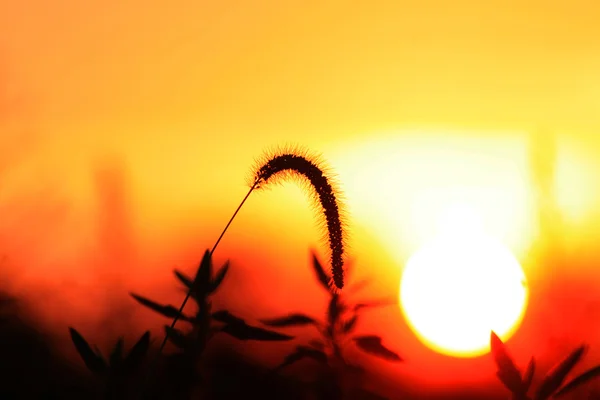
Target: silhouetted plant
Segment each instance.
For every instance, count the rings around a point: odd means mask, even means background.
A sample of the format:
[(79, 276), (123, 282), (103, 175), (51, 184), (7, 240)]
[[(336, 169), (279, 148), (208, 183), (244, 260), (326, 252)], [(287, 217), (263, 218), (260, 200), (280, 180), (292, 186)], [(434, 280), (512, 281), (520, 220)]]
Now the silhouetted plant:
[(130, 295), (139, 303), (168, 318), (177, 318), (190, 324), (192, 329), (188, 332), (166, 325), (165, 326), (169, 341), (181, 351), (172, 357), (179, 361), (181, 369), (186, 371), (190, 374), (182, 378), (189, 386), (202, 380), (196, 367), (209, 341), (215, 334), (222, 332), (240, 340), (275, 341), (283, 341), (292, 339), (294, 337), (258, 327), (249, 325), (242, 319), (225, 310), (212, 312), (212, 304), (210, 298), (219, 288), (225, 277), (229, 268), (228, 261), (213, 277), (213, 270), (211, 253), (207, 250), (193, 279), (176, 270), (174, 272), (177, 278), (183, 283), (197, 307), (196, 315), (188, 315), (178, 310), (172, 305), (163, 305), (133, 293)]
[[(319, 167), (316, 157), (311, 157), (305, 152), (301, 152), (296, 149), (291, 149), (287, 151), (278, 151), (267, 155), (257, 162), (252, 174), (249, 191), (242, 200), (223, 230), (209, 254), (211, 256), (242, 206), (254, 190), (266, 187), (270, 183), (277, 182), (277, 178), (296, 177), (305, 177), (313, 189), (326, 221), (329, 244), (331, 255), (331, 269), (333, 276), (333, 282), (338, 289), (342, 289), (344, 282), (344, 224), (340, 207), (331, 179), (327, 177), (322, 167)], [(168, 339), (185, 307), (192, 294), (189, 290), (179, 309), (174, 315), (172, 323), (159, 349), (160, 355)]]
[(280, 179), (295, 178), (306, 178), (300, 182), (307, 183), (314, 190), (310, 192), (314, 195), (315, 204), (319, 206), (324, 216), (330, 253), (331, 280), (337, 289), (342, 289), (344, 285), (344, 270), (345, 224), (342, 215), (341, 205), (338, 201), (339, 190), (334, 187), (332, 179), (325, 172), (323, 167), (318, 164), (324, 164), (314, 156), (310, 156), (305, 152), (301, 152), (297, 150), (291, 150), (282, 152), (276, 151), (258, 162), (252, 177), (252, 187), (261, 188)]
[(103, 392), (106, 399), (120, 399), (131, 398), (129, 392), (132, 388), (132, 382), (141, 368), (143, 362), (147, 354), (150, 344), (150, 331), (145, 332), (138, 341), (131, 349), (127, 355), (124, 354), (124, 339), (120, 337), (107, 360), (103, 357), (100, 351), (96, 346), (93, 350), (80, 333), (73, 328), (69, 327), (70, 336), (75, 347), (84, 362), (86, 366), (96, 377), (100, 379)]
[[(328, 389), (327, 398), (341, 398), (341, 387), (339, 383), (340, 376), (346, 374), (364, 374), (363, 368), (351, 364), (347, 361), (343, 351), (346, 344), (351, 341), (357, 348), (366, 353), (388, 361), (399, 362), (403, 360), (398, 354), (384, 346), (380, 337), (375, 335), (350, 335), (355, 331), (361, 310), (371, 307), (393, 304), (396, 302), (381, 300), (350, 304), (343, 300), (341, 294), (331, 289), (329, 285), (329, 278), (314, 252), (312, 258), (313, 269), (321, 286), (327, 290), (330, 296), (325, 322), (302, 313), (293, 313), (277, 318), (260, 320), (266, 325), (272, 327), (294, 327), (311, 325), (317, 328), (323, 338), (309, 341), (306, 345), (298, 345), (294, 351), (286, 356), (283, 362), (274, 370), (278, 371), (292, 364), (305, 359), (311, 359), (329, 367), (331, 372), (338, 377)], [(366, 394), (373, 396), (375, 394), (363, 391)]]
[(545, 400), (551, 397), (556, 398), (560, 398), (573, 391), (577, 388), (600, 375), (600, 365), (590, 369), (573, 379), (568, 383), (563, 385), (567, 376), (583, 356), (588, 346), (582, 345), (572, 351), (570, 355), (551, 369), (543, 379), (533, 397), (528, 397), (528, 393), (534, 376), (536, 363), (533, 357), (531, 359), (524, 374), (522, 375), (510, 356), (504, 344), (498, 336), (492, 331), (490, 342), (492, 354), (498, 369), (497, 375), (505, 387), (511, 391), (513, 400)]

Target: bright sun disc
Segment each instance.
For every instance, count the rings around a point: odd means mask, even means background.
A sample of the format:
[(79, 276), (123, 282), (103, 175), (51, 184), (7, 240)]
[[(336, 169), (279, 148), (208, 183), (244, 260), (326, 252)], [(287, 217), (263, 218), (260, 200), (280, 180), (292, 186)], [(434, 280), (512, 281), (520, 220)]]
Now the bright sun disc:
[(489, 339), (491, 329), (504, 339), (513, 334), (523, 317), (528, 297), (525, 275), (517, 260), (505, 246), (485, 234), (483, 227), (476, 214), (466, 207), (455, 207), (446, 214), (438, 236), (420, 249), (410, 258), (403, 273), (400, 288), (400, 301), (403, 312), (411, 328), (426, 345), (443, 354), (465, 357), (480, 355), (489, 351)]

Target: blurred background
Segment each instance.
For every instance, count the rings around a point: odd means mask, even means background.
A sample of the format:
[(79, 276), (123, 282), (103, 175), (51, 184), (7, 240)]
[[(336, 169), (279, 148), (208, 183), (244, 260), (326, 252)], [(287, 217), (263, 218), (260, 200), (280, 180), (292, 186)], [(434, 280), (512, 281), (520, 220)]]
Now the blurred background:
[[(134, 338), (148, 328), (160, 335), (164, 320), (131, 301), (128, 291), (179, 304), (183, 296), (171, 274), (174, 267), (191, 273), (206, 248), (210, 248), (248, 189), (253, 164), (269, 149), (298, 144), (320, 155), (335, 176), (346, 205), (350, 255), (355, 270), (352, 279), (371, 279), (358, 299), (383, 294), (396, 299), (405, 260), (431, 235), (435, 217), (449, 201), (461, 199), (482, 209), (487, 229), (515, 253), (529, 280), (530, 302), (521, 327), (507, 344), (522, 367), (535, 354), (543, 371), (582, 341), (592, 346), (581, 368), (600, 362), (600, 277), (595, 269), (600, 235), (600, 160), (600, 6), (590, 1), (554, 2), (402, 1), (354, 2), (332, 1), (182, 1), (162, 6), (136, 0), (93, 2), (30, 0), (0, 3), (0, 283), (2, 290), (26, 304), (28, 318), (68, 353), (74, 356), (65, 327), (72, 325), (102, 347), (122, 333)], [(295, 182), (252, 194), (214, 255), (220, 264), (229, 258), (233, 268), (217, 298), (218, 304), (253, 320), (299, 309), (316, 316), (325, 314), (326, 295), (317, 288), (309, 266), (309, 248), (317, 248), (325, 261), (326, 249), (320, 220), (306, 191)], [(471, 359), (445, 357), (425, 348), (408, 328), (398, 306), (366, 312), (359, 329), (379, 335), (408, 361), (398, 366), (367, 359), (383, 389), (433, 393), (477, 387), (502, 392), (489, 355)], [(270, 366), (278, 363), (290, 344), (247, 346), (230, 344)]]

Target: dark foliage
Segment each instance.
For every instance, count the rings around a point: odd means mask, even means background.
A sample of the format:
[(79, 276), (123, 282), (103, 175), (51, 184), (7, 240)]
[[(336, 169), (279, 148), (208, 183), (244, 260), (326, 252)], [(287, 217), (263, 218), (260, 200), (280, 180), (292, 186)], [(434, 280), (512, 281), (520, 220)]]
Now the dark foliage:
[(587, 348), (584, 344), (574, 350), (563, 360), (554, 366), (545, 376), (536, 391), (533, 397), (529, 397), (528, 394), (535, 371), (535, 362), (534, 358), (531, 359), (523, 376), (514, 363), (501, 339), (492, 331), (490, 341), (492, 353), (498, 369), (497, 375), (505, 387), (511, 391), (513, 400), (546, 400), (550, 398), (560, 398), (572, 392), (583, 384), (600, 376), (600, 366), (590, 369), (573, 379), (568, 383), (563, 385), (568, 375), (583, 356)]
[(124, 342), (123, 337), (119, 339), (106, 360), (98, 349), (93, 349), (79, 332), (72, 328), (69, 328), (70, 335), (73, 343), (87, 368), (97, 377), (100, 382), (103, 397), (107, 399), (125, 399), (129, 398), (133, 395), (132, 391), (136, 389), (133, 384), (138, 376), (141, 368), (146, 357), (150, 344), (150, 331), (145, 332), (137, 342), (125, 356), (124, 351)]
[(192, 392), (200, 390), (197, 385), (202, 380), (198, 365), (209, 341), (218, 333), (224, 333), (239, 340), (272, 341), (283, 341), (293, 339), (291, 336), (247, 324), (243, 319), (238, 317), (226, 310), (212, 312), (212, 303), (209, 299), (220, 287), (229, 269), (228, 262), (214, 275), (211, 254), (207, 249), (193, 279), (176, 270), (174, 272), (179, 281), (186, 287), (191, 299), (195, 302), (197, 310), (194, 315), (185, 314), (182, 308), (178, 310), (173, 305), (163, 305), (136, 294), (130, 294), (134, 299), (146, 307), (168, 318), (174, 318), (186, 322), (191, 327), (187, 332), (174, 327), (174, 322), (171, 326), (165, 325), (166, 338), (180, 351), (171, 356), (169, 361), (174, 369), (186, 372), (179, 376), (180, 380), (177, 384), (180, 388), (188, 388)]
[[(292, 353), (288, 354), (276, 369), (278, 371), (295, 363), (304, 360), (311, 360), (320, 364), (328, 370), (326, 374), (327, 378), (315, 383), (315, 387), (322, 398), (341, 398), (342, 390), (338, 377), (342, 375), (352, 376), (361, 375), (365, 372), (363, 368), (348, 362), (344, 352), (344, 347), (350, 340), (356, 348), (367, 354), (389, 361), (399, 362), (403, 360), (398, 354), (384, 346), (380, 337), (375, 335), (354, 335), (359, 319), (359, 311), (371, 307), (394, 304), (395, 302), (381, 300), (356, 303), (352, 305), (344, 301), (341, 294), (332, 289), (329, 284), (330, 280), (314, 252), (312, 258), (312, 266), (317, 280), (321, 287), (329, 293), (330, 297), (325, 320), (320, 320), (302, 313), (292, 313), (281, 317), (261, 320), (263, 324), (273, 327), (288, 327), (311, 326), (317, 329), (321, 333), (321, 338), (316, 338), (310, 341), (305, 345), (298, 345)], [(363, 398), (376, 398), (374, 393), (363, 391)], [(357, 387), (352, 391), (356, 394)]]

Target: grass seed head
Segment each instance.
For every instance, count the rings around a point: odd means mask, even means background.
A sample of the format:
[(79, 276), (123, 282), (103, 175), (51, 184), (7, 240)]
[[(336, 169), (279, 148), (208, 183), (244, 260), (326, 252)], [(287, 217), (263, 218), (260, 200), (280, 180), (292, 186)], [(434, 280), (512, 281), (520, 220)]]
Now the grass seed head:
[(277, 183), (292, 178), (300, 178), (300, 182), (307, 183), (315, 203), (320, 209), (323, 220), (321, 221), (326, 229), (326, 235), (330, 251), (330, 258), (332, 279), (336, 289), (342, 289), (344, 285), (344, 259), (346, 243), (345, 236), (346, 227), (339, 201), (339, 191), (332, 179), (326, 171), (318, 157), (309, 155), (306, 151), (296, 148), (287, 148), (269, 152), (256, 163), (251, 180), (251, 186), (255, 188), (263, 188), (273, 183)]

